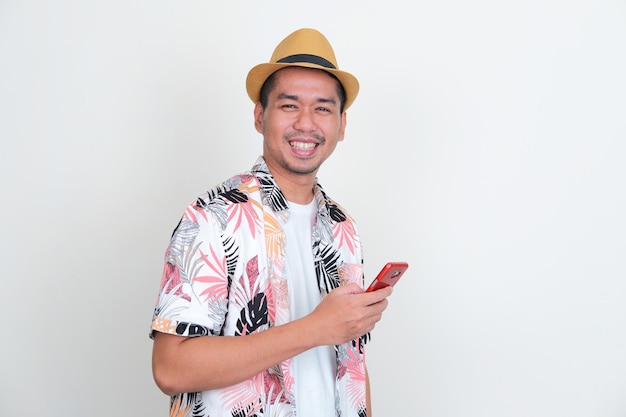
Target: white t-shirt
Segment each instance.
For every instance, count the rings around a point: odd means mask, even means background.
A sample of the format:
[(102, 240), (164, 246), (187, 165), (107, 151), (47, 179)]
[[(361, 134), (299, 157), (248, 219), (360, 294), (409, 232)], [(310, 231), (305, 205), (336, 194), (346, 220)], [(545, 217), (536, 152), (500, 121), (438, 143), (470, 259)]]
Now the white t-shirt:
[[(311, 231), (313, 222), (317, 212), (317, 206), (314, 199), (309, 205), (301, 205), (289, 202), (290, 213), (289, 220), (283, 225), (286, 236), (286, 270), (289, 288), (290, 306), (290, 312), (292, 321), (311, 313), (321, 300), (321, 296), (314, 268)], [(294, 392), (298, 417), (314, 417), (335, 415), (335, 390), (334, 386), (336, 369), (335, 351), (333, 346), (321, 346), (306, 351), (294, 357), (292, 365), (294, 374), (295, 387)]]

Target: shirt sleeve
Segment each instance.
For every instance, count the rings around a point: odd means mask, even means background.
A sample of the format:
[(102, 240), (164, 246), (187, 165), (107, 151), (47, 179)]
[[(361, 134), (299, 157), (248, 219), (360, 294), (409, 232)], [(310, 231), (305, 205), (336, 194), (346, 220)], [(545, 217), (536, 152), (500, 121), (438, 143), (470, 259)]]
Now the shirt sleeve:
[(223, 325), (228, 303), (227, 298), (228, 284), (224, 249), (221, 243), (221, 228), (210, 211), (195, 204), (190, 204), (173, 234), (165, 254), (163, 273), (156, 305), (153, 316), (150, 334), (152, 338), (155, 331), (184, 336), (203, 336), (219, 334)]

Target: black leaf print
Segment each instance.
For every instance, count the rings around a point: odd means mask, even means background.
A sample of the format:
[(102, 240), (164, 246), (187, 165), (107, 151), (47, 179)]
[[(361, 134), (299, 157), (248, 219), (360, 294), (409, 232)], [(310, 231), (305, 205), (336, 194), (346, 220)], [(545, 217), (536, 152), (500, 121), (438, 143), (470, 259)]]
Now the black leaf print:
[(340, 286), (340, 281), (337, 266), (339, 262), (340, 256), (339, 252), (330, 245), (322, 249), (320, 255), (321, 259), (315, 262), (315, 268), (319, 286), (327, 293)]
[(227, 187), (225, 185), (221, 184), (220, 185), (215, 187), (211, 190), (207, 191), (206, 195), (207, 195), (208, 200), (210, 201), (216, 198), (222, 193), (226, 192), (227, 191)]
[(207, 327), (193, 324), (184, 322), (179, 322), (176, 329), (176, 334), (181, 335), (185, 335), (186, 330), (188, 336), (205, 336), (209, 334), (209, 331)]
[(276, 211), (281, 211), (288, 208), (288, 204), (286, 199), (281, 191), (277, 185), (269, 174), (267, 175), (259, 175), (258, 178), (262, 190), (264, 195), (264, 200)]
[(263, 416), (263, 408), (259, 409), (259, 413), (250, 414), (251, 410), (255, 405), (254, 403), (252, 404), (244, 406), (246, 407), (236, 406), (231, 412), (231, 416), (234, 417), (252, 417)]
[(206, 208), (208, 204), (207, 203), (205, 200), (200, 197), (199, 196), (196, 200), (195, 206), (199, 208)]
[(365, 343), (366, 345), (369, 340), (371, 340), (371, 333), (366, 333), (358, 338), (358, 339), (352, 341), (352, 346), (358, 349), (358, 352), (362, 354), (364, 351)]
[(196, 392), (197, 397), (195, 401), (195, 402), (192, 413), (192, 417), (203, 417), (206, 415), (205, 412), (205, 405), (202, 399), (202, 396), (197, 393)]
[(334, 221), (338, 223), (346, 221), (347, 218), (344, 212), (336, 205), (332, 203), (328, 203), (328, 207), (330, 214), (330, 216)]
[(258, 293), (253, 299), (248, 302), (247, 307), (242, 309), (240, 313), (240, 317), (237, 323), (237, 335), (247, 335), (252, 333), (260, 327), (268, 323), (268, 316), (267, 299), (265, 293)]
[(248, 201), (248, 198), (246, 194), (237, 189), (233, 189), (223, 193), (222, 196), (229, 201), (236, 204), (239, 203), (244, 203)]
[(228, 284), (228, 288), (230, 292), (231, 283), (235, 272), (236, 265), (238, 261), (239, 257), (239, 247), (234, 237), (232, 236), (227, 236), (222, 243), (225, 250)]
[(182, 393), (175, 396), (170, 397), (170, 410), (183, 410), (191, 408), (193, 409), (192, 416), (204, 416), (203, 412), (205, 408), (202, 398), (198, 392), (191, 393)]

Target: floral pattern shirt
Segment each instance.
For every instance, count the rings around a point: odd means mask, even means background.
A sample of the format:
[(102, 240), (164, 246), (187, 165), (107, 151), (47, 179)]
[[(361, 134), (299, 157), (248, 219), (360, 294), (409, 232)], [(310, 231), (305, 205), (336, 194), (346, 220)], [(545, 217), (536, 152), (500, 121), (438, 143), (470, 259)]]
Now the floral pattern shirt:
[[(269, 171), (263, 158), (259, 157), (252, 170), (235, 176), (202, 195), (189, 205), (174, 231), (165, 255), (165, 265), (151, 327), (155, 331), (190, 337), (209, 337), (227, 335), (244, 336), (289, 322), (288, 278), (284, 273), (285, 235), (280, 225), (289, 215), (288, 203)], [(233, 386), (203, 392), (181, 393), (170, 398), (170, 417), (273, 417), (296, 416), (293, 392), (294, 381), (290, 369), (291, 359)], [(312, 231), (312, 250), (319, 289), (322, 296), (348, 281), (363, 286), (362, 249), (354, 221), (340, 206), (327, 196), (317, 181), (313, 190), (319, 210)], [(364, 348), (370, 334), (335, 347), (337, 366), (335, 390), (336, 417), (367, 417), (366, 406)]]

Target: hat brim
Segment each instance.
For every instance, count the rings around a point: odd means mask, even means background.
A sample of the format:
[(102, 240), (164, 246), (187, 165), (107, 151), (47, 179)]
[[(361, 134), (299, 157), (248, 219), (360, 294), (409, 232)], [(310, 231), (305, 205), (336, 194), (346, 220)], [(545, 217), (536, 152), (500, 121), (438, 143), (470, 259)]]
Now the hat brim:
[(335, 76), (343, 86), (346, 96), (344, 107), (344, 111), (347, 110), (354, 101), (359, 91), (359, 82), (352, 74), (340, 70), (323, 67), (319, 65), (306, 63), (266, 63), (258, 64), (249, 71), (246, 81), (246, 87), (248, 95), (254, 103), (260, 102), (260, 91), (263, 85), (269, 76), (280, 69), (293, 66), (323, 70)]

